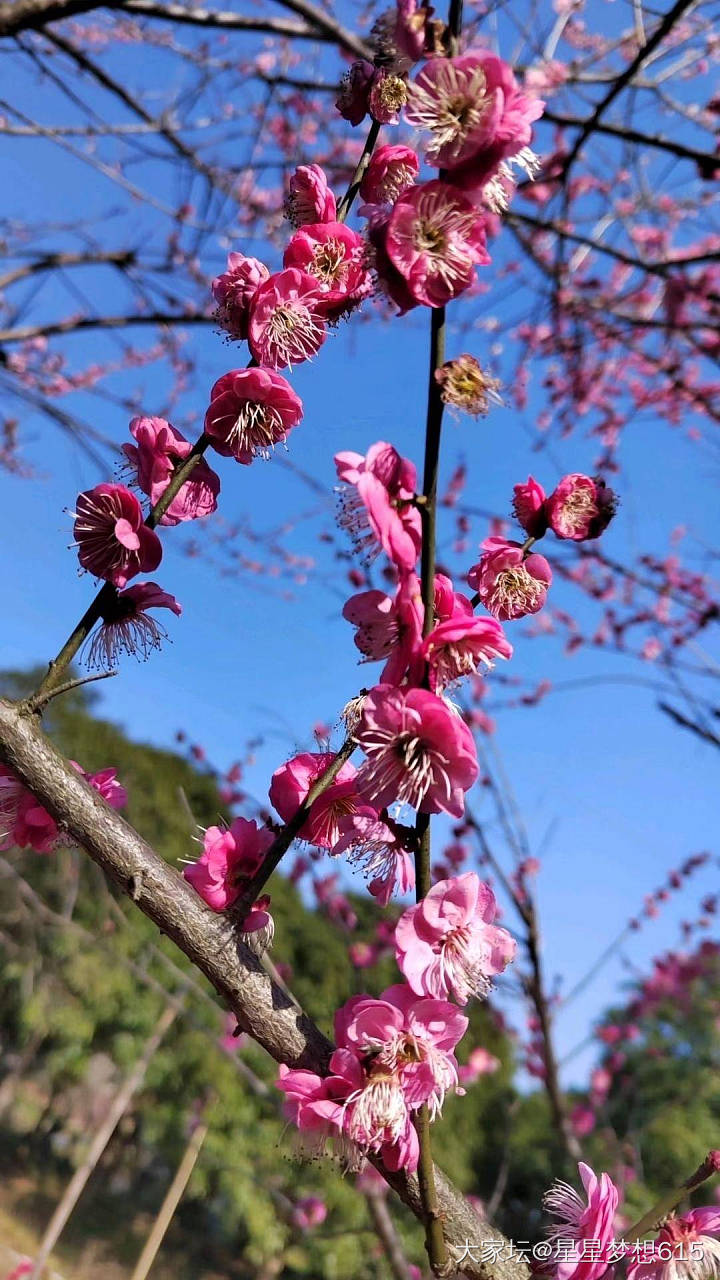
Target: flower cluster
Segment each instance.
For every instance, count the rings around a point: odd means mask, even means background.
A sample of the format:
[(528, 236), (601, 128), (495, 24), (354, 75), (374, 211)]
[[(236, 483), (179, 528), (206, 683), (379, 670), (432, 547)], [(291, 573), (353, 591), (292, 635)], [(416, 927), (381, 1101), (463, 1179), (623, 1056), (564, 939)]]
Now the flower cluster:
[(388, 1169), (416, 1169), (418, 1160), (418, 1140), (411, 1116), (425, 1104), (433, 1118), (439, 1113), (448, 1091), (461, 1092), (454, 1049), (467, 1028), (467, 1018), (445, 1000), (420, 998), (402, 983), (385, 990), (378, 1000), (362, 995), (353, 997), (335, 1014), (335, 1048), (330, 1060), (328, 1077), (323, 1078), (311, 1072), (280, 1067), (278, 1086), (286, 1096), (285, 1113), (318, 1149), (333, 1137), (350, 1167), (360, 1168), (364, 1154), (379, 1154)]

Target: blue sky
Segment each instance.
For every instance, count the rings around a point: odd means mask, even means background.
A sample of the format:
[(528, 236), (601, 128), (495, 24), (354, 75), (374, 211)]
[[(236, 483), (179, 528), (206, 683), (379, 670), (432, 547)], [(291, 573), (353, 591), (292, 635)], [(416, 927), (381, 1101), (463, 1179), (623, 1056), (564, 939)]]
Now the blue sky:
[[(246, 782), (256, 795), (265, 794), (272, 771), (298, 747), (308, 745), (317, 720), (337, 725), (339, 710), (370, 673), (357, 665), (350, 627), (340, 619), (344, 580), (318, 537), (333, 508), (333, 453), (387, 439), (421, 464), (426, 372), (426, 316), (416, 314), (388, 325), (379, 318), (339, 328), (312, 365), (297, 369), (291, 380), (305, 402), (305, 420), (291, 437), (288, 457), (325, 486), (326, 500), (312, 493), (275, 459), (246, 468), (215, 458), (222, 480), (221, 511), (229, 523), (248, 515), (258, 531), (297, 522), (286, 542), (295, 552), (315, 556), (319, 568), (289, 601), (273, 582), (222, 577), (202, 558), (190, 559), (182, 551), (187, 534), (175, 529), (164, 534), (165, 559), (154, 577), (184, 605), (183, 617), (168, 623), (172, 641), (145, 666), (126, 661), (119, 677), (102, 686), (101, 711), (139, 739), (169, 746), (179, 728), (204, 745), (217, 765), (228, 765), (257, 732), (264, 738)], [(654, 669), (603, 651), (584, 650), (566, 659), (555, 640), (528, 639), (519, 623), (507, 627), (516, 649), (511, 672), (529, 681), (587, 679), (588, 684), (555, 693), (535, 709), (501, 711), (496, 739), (535, 849), (547, 840), (539, 886), (547, 971), (572, 986), (666, 874), (693, 852), (716, 846), (719, 754), (675, 727), (655, 709), (653, 690), (631, 680), (655, 678)], [(21, 667), (48, 660), (91, 599), (92, 582), (77, 573), (69, 516), (77, 491), (109, 477), (40, 419), (23, 423), (37, 475), (29, 480), (0, 473), (0, 522), (5, 610), (0, 666)], [(621, 508), (603, 543), (610, 556), (628, 562), (639, 548), (666, 554), (670, 528), (687, 523), (696, 547), (717, 542), (717, 453), (688, 438), (687, 429), (645, 419), (630, 422), (622, 445)], [(543, 403), (536, 370), (527, 411), (499, 408), (485, 421), (446, 422), (442, 471), (447, 480), (460, 454), (468, 461), (471, 480), (465, 499), (472, 505), (507, 512), (513, 484), (532, 471), (549, 488), (563, 471), (591, 470), (598, 446), (580, 423), (575, 435), (532, 453), (532, 424)], [(17, 217), (51, 197), (53, 219), (77, 218), (80, 191), (84, 212), (98, 214), (119, 198), (110, 184), (38, 141), (33, 152), (6, 139), (0, 148), (8, 213)], [(696, 916), (698, 899), (718, 885), (716, 862), (693, 880), (686, 894), (634, 937), (623, 953), (633, 966), (678, 940), (678, 921)], [(571, 1051), (615, 994), (627, 971), (618, 957), (557, 1022), (561, 1055)], [(228, 348), (208, 329), (194, 328), (186, 340), (198, 363), (197, 392), (183, 400), (182, 410), (202, 415), (211, 383), (231, 366), (244, 364), (245, 353)], [(166, 391), (164, 372), (152, 367), (113, 381), (114, 388), (133, 399), (137, 412), (161, 413)], [(80, 393), (73, 405), (119, 443), (125, 438), (128, 413)], [(112, 349), (112, 339), (87, 333), (64, 341), (71, 363), (99, 359)], [(451, 336), (451, 353), (466, 349), (487, 361), (487, 337), (478, 329), (461, 339)], [(576, 605), (581, 622), (589, 617), (587, 605), (560, 583), (554, 601)], [(208, 274), (222, 269), (220, 244), (209, 249)], [(566, 1079), (581, 1080), (589, 1057), (578, 1056)], [(131, 209), (126, 227), (130, 238), (142, 221)], [(108, 277), (108, 310), (113, 310), (115, 278)], [(441, 549), (448, 546), (451, 524), (441, 525)], [(323, 514), (309, 521), (299, 517), (325, 503)], [(490, 812), (481, 795), (472, 802), (481, 816)], [(509, 241), (496, 247), (499, 260), (513, 251)], [(485, 533), (476, 521), (472, 545)], [(52, 311), (51, 287), (42, 300)]]

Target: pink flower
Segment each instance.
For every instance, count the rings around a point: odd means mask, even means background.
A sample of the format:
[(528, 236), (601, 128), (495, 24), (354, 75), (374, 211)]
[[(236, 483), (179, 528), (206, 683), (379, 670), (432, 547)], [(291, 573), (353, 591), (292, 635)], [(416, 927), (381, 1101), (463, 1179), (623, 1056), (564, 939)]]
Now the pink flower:
[(469, 570), (467, 580), (489, 612), (502, 621), (538, 612), (543, 606), (553, 577), (549, 562), (541, 555), (534, 552), (524, 556), (521, 544), (492, 536), (482, 543), (483, 554), (478, 563)]
[(395, 929), (396, 959), (401, 971), (413, 990), (419, 994), (437, 997), (451, 996), (464, 1005), (471, 996), (486, 997), (492, 977), (502, 972), (513, 959), (516, 951), (515, 941), (507, 931), (493, 923), (497, 914), (497, 904), (492, 890), (472, 871), (460, 876), (437, 882), (421, 902), (410, 908), (400, 917)]
[(380, 678), (381, 683), (399, 684), (410, 670), (410, 683), (417, 682), (422, 673), (421, 660), (422, 632), (424, 611), (419, 579), (413, 572), (402, 577), (394, 599), (377, 589), (356, 594), (347, 601), (343, 609), (343, 617), (357, 627), (355, 642), (365, 661), (387, 659)]
[(204, 431), (210, 436), (212, 447), (223, 456), (233, 457), (243, 465), (249, 465), (256, 456), (267, 459), (276, 444), (285, 442), (290, 430), (301, 421), (303, 414), (302, 401), (282, 375), (265, 367), (229, 371), (218, 380), (211, 389), (211, 400), (205, 416)]
[[(575, 1190), (565, 1182), (556, 1182), (545, 1195), (544, 1205), (558, 1220), (549, 1233), (549, 1239), (556, 1243), (563, 1260), (553, 1263), (552, 1271), (558, 1280), (599, 1280), (608, 1269), (607, 1252), (613, 1242), (614, 1224), (619, 1198), (617, 1189), (608, 1175), (603, 1173), (598, 1180), (591, 1168), (581, 1161), (578, 1168), (587, 1200), (587, 1205)], [(584, 1256), (583, 1241), (593, 1241), (592, 1249)], [(574, 1242), (574, 1248), (569, 1248), (568, 1241)]]
[(549, 524), (556, 536), (577, 541), (596, 538), (604, 531), (615, 513), (617, 502), (616, 494), (598, 477), (593, 478), (579, 473), (573, 473), (564, 477), (547, 500), (547, 512)]
[(456, 1088), (458, 1081), (458, 1066), (453, 1051), (467, 1029), (468, 1019), (446, 1000), (419, 998), (403, 983), (391, 986), (377, 999), (363, 995), (351, 997), (335, 1014), (334, 1027), (336, 1041), (339, 1047), (354, 1052), (363, 1062), (371, 1075), (388, 1071), (397, 1073), (407, 1106), (413, 1110), (428, 1102), (433, 1120), (440, 1111), (446, 1093)]
[(367, 100), (368, 108), (371, 116), (377, 123), (394, 125), (399, 123), (400, 113), (407, 101), (407, 84), (403, 76), (380, 66), (374, 73)]
[(394, 203), (402, 193), (414, 184), (419, 172), (419, 161), (416, 152), (410, 147), (400, 144), (387, 144), (377, 148), (372, 156), (360, 186), (360, 195), (362, 199), (373, 205), (377, 204)]
[(414, 571), (420, 551), (422, 534), (420, 513), (412, 504), (415, 490), (416, 474), (414, 465), (400, 456), (390, 444), (379, 442), (369, 448), (366, 457), (349, 451), (336, 454), (334, 459), (339, 479), (348, 487), (342, 491), (339, 523), (350, 533), (356, 548), (372, 559), (381, 547), (402, 572)]
[(451, 617), (435, 626), (424, 642), (422, 651), (423, 657), (428, 664), (431, 688), (437, 693), (455, 684), (461, 679), (477, 672), (482, 663), (491, 668), (494, 658), (511, 659), (513, 651), (512, 646), (507, 640), (499, 623), (491, 618), (474, 617), (471, 613), (458, 610)]
[(544, 102), (522, 93), (509, 66), (487, 50), (477, 49), (453, 58), (436, 58), (426, 63), (410, 86), (406, 118), (412, 124), (430, 131), (433, 136), (425, 158), (434, 165), (450, 170), (450, 181), (458, 177), (468, 187), (481, 185), (496, 172), (502, 161), (519, 155), (532, 141), (532, 124), (542, 113)]
[(216, 912), (224, 911), (236, 901), (241, 893), (244, 881), (249, 880), (259, 868), (273, 839), (271, 832), (244, 818), (236, 818), (229, 828), (215, 826), (208, 828), (204, 835), (202, 856), (197, 860), (184, 868), (183, 875), (207, 904)]
[(159, 648), (167, 633), (162, 625), (147, 614), (149, 609), (166, 608), (179, 617), (182, 610), (176, 599), (153, 582), (145, 582), (136, 584), (116, 594), (104, 609), (101, 624), (90, 640), (87, 655), (87, 663), (90, 668), (112, 669), (123, 652), (147, 660), (151, 652)]
[(121, 588), (137, 573), (156, 569), (162, 557), (162, 546), (156, 534), (144, 524), (142, 508), (136, 497), (123, 485), (101, 484), (78, 495), (74, 526), (74, 531), (80, 564), (95, 576), (106, 580)]
[(369, 94), (375, 72), (372, 63), (364, 60), (358, 60), (352, 64), (349, 70), (342, 79), (338, 96), (335, 105), (340, 114), (354, 126), (360, 123), (367, 115)]
[(211, 286), (213, 295), (218, 305), (216, 313), (217, 323), (235, 340), (245, 340), (248, 335), (248, 325), (251, 301), (259, 285), (268, 279), (270, 274), (268, 268), (259, 260), (236, 252), (229, 254), (226, 272), (213, 279)]
[(334, 222), (336, 218), (336, 201), (323, 170), (318, 164), (299, 165), (289, 179), (289, 193), (285, 207), (286, 215), (293, 226), (299, 227), (309, 223), (327, 223)]
[[(311, 805), (308, 817), (299, 831), (299, 837), (323, 848), (333, 849), (340, 838), (342, 821), (357, 814), (376, 821), (378, 815), (359, 795), (356, 783), (357, 769), (347, 761), (342, 766), (335, 779)], [(332, 753), (301, 753), (276, 770), (272, 778), (269, 794), (270, 800), (284, 822), (291, 820), (304, 801), (314, 783), (332, 763), (335, 757)]]
[(305, 1232), (323, 1223), (327, 1216), (327, 1207), (324, 1201), (316, 1196), (308, 1196), (300, 1199), (295, 1204), (292, 1215), (293, 1224), (301, 1230)]
[(370, 279), (365, 266), (365, 241), (359, 234), (341, 223), (325, 221), (302, 226), (291, 238), (285, 251), (283, 260), (285, 268), (296, 268), (312, 277), (320, 293), (317, 304), (320, 314), (330, 320), (337, 319), (358, 304), (371, 288)]
[(378, 809), (398, 801), (426, 813), (446, 812), (455, 817), (463, 816), (464, 794), (476, 780), (479, 772), (472, 734), (461, 718), (437, 695), (422, 689), (397, 689), (385, 683), (373, 688), (364, 699), (354, 738), (367, 757), (357, 776), (357, 786)]
[[(58, 848), (72, 844), (71, 839), (10, 770), (0, 764), (0, 850), (7, 850), (14, 847), (30, 848), (39, 853), (53, 852)], [(85, 772), (77, 762), (70, 761), (71, 765), (85, 780), (114, 809), (123, 808), (127, 799), (126, 789), (117, 781), (115, 768), (108, 768), (92, 775)]]
[(703, 1207), (691, 1210), (682, 1216), (667, 1218), (653, 1242), (647, 1242), (650, 1256), (647, 1261), (642, 1258), (642, 1253), (633, 1256), (636, 1260), (631, 1261), (627, 1271), (628, 1280), (696, 1280), (699, 1275), (709, 1276), (716, 1275), (720, 1266), (720, 1207)]
[(385, 228), (384, 249), (393, 267), (399, 272), (415, 302), (432, 307), (442, 306), (458, 296), (472, 284), (475, 265), (490, 263), (486, 248), (484, 218), (465, 196), (444, 182), (436, 180), (408, 189), (396, 202)]
[(513, 491), (513, 512), (518, 522), (529, 536), (537, 539), (543, 537), (548, 527), (547, 514), (545, 504), (546, 497), (544, 489), (530, 476), (525, 484), (515, 484)]
[(425, 4), (418, 5), (417, 0), (397, 0), (397, 12), (394, 39), (397, 50), (413, 63), (418, 61), (428, 52), (432, 50), (433, 42), (432, 21), (433, 7)]
[(364, 206), (364, 211), (369, 213), (367, 233), (373, 268), (380, 289), (399, 308), (399, 314), (403, 314), (419, 305), (403, 275), (394, 265), (387, 252), (387, 229), (391, 212), (383, 206)]
[(478, 1046), (471, 1051), (467, 1063), (459, 1067), (459, 1080), (462, 1085), (467, 1085), (475, 1083), (484, 1075), (493, 1074), (501, 1067), (501, 1061), (482, 1047)]
[(248, 341), (251, 353), (258, 363), (276, 370), (302, 362), (314, 356), (325, 341), (326, 331), (322, 310), (322, 295), (317, 278), (295, 268), (289, 268), (271, 276), (258, 287), (251, 301), (248, 329)]
[(404, 846), (396, 831), (376, 816), (372, 817), (362, 814), (355, 814), (340, 823), (341, 839), (332, 847), (335, 857), (347, 852), (349, 862), (361, 866), (365, 875), (370, 876), (369, 891), (377, 900), (380, 906), (387, 906), (393, 893), (396, 889), (401, 896), (409, 892), (415, 887), (414, 857)]
[(360, 1155), (376, 1151), (389, 1169), (404, 1168), (411, 1172), (417, 1167), (418, 1145), (411, 1113), (426, 1103), (433, 1119), (440, 1111), (446, 1091), (457, 1088), (457, 1064), (453, 1051), (467, 1026), (467, 1019), (446, 1001), (420, 1000), (402, 984), (387, 989), (378, 1000), (364, 995), (351, 998), (335, 1015), (336, 1048), (329, 1062), (331, 1074), (327, 1080), (305, 1071), (280, 1068), (278, 1086), (286, 1095), (285, 1113), (303, 1130), (313, 1133), (322, 1141), (331, 1135), (349, 1140)]
[(596, 1116), (594, 1110), (590, 1107), (580, 1104), (573, 1108), (570, 1114), (570, 1123), (575, 1134), (579, 1137), (583, 1137), (592, 1132), (596, 1124)]
[[(122, 449), (134, 474), (136, 485), (148, 495), (153, 507), (163, 494), (178, 464), (190, 454), (192, 446), (183, 435), (160, 417), (134, 417), (130, 423), (130, 431), (136, 441), (136, 445), (124, 444)], [(173, 500), (159, 523), (166, 526), (174, 526), (181, 522), (204, 517), (216, 510), (221, 480), (201, 457)]]
[(126, 806), (127, 800), (127, 792), (125, 787), (117, 781), (117, 772), (115, 768), (109, 767), (94, 774), (88, 774), (77, 762), (70, 760), (71, 765), (83, 776), (85, 780), (102, 798), (111, 808), (118, 810)]

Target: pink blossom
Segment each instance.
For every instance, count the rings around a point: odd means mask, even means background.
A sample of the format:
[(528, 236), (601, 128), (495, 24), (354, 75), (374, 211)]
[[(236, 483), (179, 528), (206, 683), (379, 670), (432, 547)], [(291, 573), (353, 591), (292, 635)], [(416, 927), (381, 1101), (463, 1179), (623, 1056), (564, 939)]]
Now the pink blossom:
[(383, 683), (399, 684), (409, 671), (411, 684), (417, 682), (422, 674), (421, 646), (424, 611), (420, 583), (415, 573), (403, 575), (394, 598), (378, 590), (362, 592), (350, 597), (343, 609), (343, 617), (356, 627), (355, 644), (363, 655), (363, 662), (387, 659), (379, 680)]
[(399, 123), (400, 113), (407, 101), (407, 84), (405, 79), (391, 70), (379, 66), (374, 72), (367, 99), (368, 110), (372, 118), (379, 124), (395, 125)]
[[(600, 1280), (608, 1268), (608, 1249), (613, 1244), (614, 1224), (619, 1198), (617, 1189), (608, 1174), (602, 1173), (599, 1180), (589, 1166), (580, 1161), (578, 1168), (587, 1201), (586, 1205), (579, 1194), (565, 1182), (556, 1182), (545, 1195), (544, 1204), (556, 1220), (549, 1233), (549, 1239), (557, 1244), (562, 1251), (562, 1261), (553, 1262), (553, 1272), (558, 1280)], [(592, 1249), (586, 1253), (583, 1247), (583, 1241), (593, 1241)]]
[(420, 513), (412, 503), (416, 484), (415, 465), (400, 456), (390, 444), (379, 442), (369, 448), (366, 457), (349, 451), (336, 454), (334, 459), (339, 479), (348, 487), (342, 489), (339, 523), (350, 533), (356, 548), (371, 558), (382, 548), (401, 571), (408, 573), (414, 571), (420, 551), (422, 534)]
[(720, 1207), (703, 1207), (690, 1210), (685, 1215), (667, 1218), (653, 1242), (648, 1242), (648, 1261), (634, 1254), (627, 1271), (628, 1280), (696, 1280), (700, 1274), (707, 1276), (716, 1275), (720, 1266)]
[(402, 984), (386, 990), (378, 1000), (364, 995), (351, 998), (335, 1015), (336, 1048), (330, 1060), (331, 1075), (326, 1080), (307, 1071), (280, 1069), (278, 1086), (286, 1095), (285, 1112), (301, 1129), (315, 1134), (321, 1141), (331, 1136), (348, 1138), (360, 1155), (370, 1152), (379, 1153), (387, 1168), (413, 1170), (417, 1167), (418, 1145), (411, 1112), (427, 1103), (432, 1119), (439, 1113), (446, 1091), (457, 1088), (457, 1064), (453, 1051), (467, 1026), (467, 1019), (446, 1001), (419, 999)]
[(324, 1201), (316, 1196), (306, 1196), (298, 1200), (294, 1207), (292, 1215), (293, 1224), (305, 1232), (323, 1223), (327, 1216), (327, 1207)]
[(365, 266), (365, 243), (362, 237), (343, 223), (326, 221), (302, 226), (291, 238), (285, 251), (283, 260), (285, 268), (296, 268), (312, 277), (320, 293), (317, 304), (320, 314), (329, 320), (337, 319), (358, 304), (371, 288), (370, 279)]
[(462, 1085), (467, 1085), (475, 1083), (484, 1075), (493, 1074), (500, 1068), (501, 1064), (500, 1060), (479, 1045), (471, 1051), (467, 1063), (459, 1066), (459, 1080)]
[(450, 618), (437, 624), (424, 641), (422, 654), (428, 665), (431, 687), (436, 693), (457, 683), (461, 678), (474, 674), (483, 663), (490, 668), (495, 658), (510, 659), (513, 652), (512, 646), (507, 640), (499, 623), (492, 618), (476, 617), (464, 611), (457, 610)]
[(406, 118), (410, 123), (430, 131), (432, 138), (425, 158), (434, 165), (450, 170), (449, 179), (475, 189), (485, 183), (499, 168), (503, 161), (518, 156), (532, 141), (532, 124), (542, 114), (543, 102), (522, 92), (509, 66), (487, 50), (476, 49), (454, 58), (436, 58), (426, 63), (410, 86)]
[[(148, 495), (153, 507), (165, 491), (176, 467), (190, 454), (192, 447), (183, 435), (161, 417), (134, 417), (130, 423), (130, 431), (137, 445), (123, 444), (122, 449), (134, 474), (137, 486)], [(201, 457), (159, 521), (160, 525), (173, 526), (184, 521), (201, 518), (215, 511), (221, 480)]]
[(377, 148), (372, 156), (360, 186), (360, 197), (371, 205), (395, 202), (401, 194), (414, 184), (419, 172), (419, 161), (416, 152), (411, 148), (402, 144), (386, 144)]
[(529, 536), (538, 539), (544, 536), (548, 526), (545, 504), (546, 496), (543, 487), (530, 476), (525, 484), (515, 484), (513, 492), (513, 512), (518, 522)]
[(146, 661), (152, 651), (159, 649), (167, 633), (162, 625), (147, 614), (149, 609), (166, 608), (179, 617), (182, 610), (176, 599), (153, 582), (136, 583), (118, 594), (104, 607), (99, 627), (89, 641), (87, 656), (88, 667), (110, 670), (115, 666), (121, 654), (127, 653)]
[(149, 572), (157, 568), (162, 557), (162, 546), (156, 534), (144, 524), (142, 508), (137, 498), (124, 485), (100, 484), (78, 495), (74, 526), (74, 531), (80, 564), (97, 578), (102, 578), (122, 589), (129, 579), (141, 572)]
[(547, 513), (550, 526), (558, 538), (579, 541), (599, 537), (611, 520), (617, 507), (617, 497), (599, 476), (594, 478), (578, 473), (573, 473), (564, 477), (547, 500)]
[[(61, 829), (53, 818), (10, 770), (0, 764), (0, 850), (31, 848), (38, 853), (48, 853), (72, 843), (71, 837)], [(118, 782), (115, 768), (108, 768), (93, 774), (86, 773), (76, 761), (70, 761), (71, 765), (100, 796), (114, 809), (123, 808), (128, 797), (125, 788)]]
[(270, 274), (268, 268), (259, 260), (237, 252), (229, 253), (226, 271), (213, 280), (211, 286), (213, 295), (218, 305), (216, 313), (217, 323), (235, 340), (245, 340), (248, 335), (248, 325), (251, 301), (259, 285), (268, 279)]
[(461, 718), (437, 695), (422, 689), (399, 689), (380, 683), (364, 697), (355, 739), (367, 757), (358, 774), (357, 786), (378, 809), (398, 801), (426, 813), (446, 812), (460, 818), (464, 808), (464, 794), (476, 780), (479, 772), (472, 734)]
[(486, 245), (484, 218), (465, 196), (444, 182), (437, 180), (408, 189), (396, 202), (385, 228), (384, 249), (391, 263), (404, 280), (408, 290), (415, 302), (432, 307), (442, 306), (461, 294), (472, 283), (475, 265), (489, 263)]
[(394, 265), (387, 251), (387, 231), (391, 211), (381, 206), (364, 206), (364, 210), (368, 215), (367, 235), (374, 273), (380, 290), (399, 308), (399, 314), (404, 314), (419, 304), (410, 289), (404, 276)]
[(394, 34), (394, 41), (399, 53), (405, 56), (412, 63), (419, 61), (426, 53), (433, 50), (433, 27), (432, 16), (434, 12), (433, 6), (425, 4), (418, 4), (417, 0), (397, 0), (397, 10)]
[(582, 1137), (586, 1136), (593, 1131), (596, 1125), (596, 1116), (594, 1110), (590, 1107), (579, 1104), (572, 1109), (570, 1116), (570, 1123), (574, 1132), (578, 1137)]
[(367, 114), (369, 94), (375, 72), (372, 63), (364, 60), (359, 60), (353, 63), (341, 82), (340, 89), (335, 105), (341, 116), (355, 126), (363, 120)]
[(542, 555), (533, 552), (524, 556), (521, 544), (492, 536), (482, 543), (483, 554), (478, 562), (469, 570), (467, 580), (489, 612), (502, 621), (536, 613), (543, 607), (552, 578), (552, 571), (548, 562)]
[(282, 375), (265, 367), (229, 371), (214, 384), (205, 418), (204, 429), (216, 451), (224, 456), (231, 456), (244, 465), (249, 465), (256, 456), (267, 459), (276, 444), (285, 442), (291, 429), (301, 421), (303, 414), (302, 401)]
[(289, 179), (289, 193), (285, 207), (286, 215), (293, 226), (298, 227), (311, 223), (330, 223), (336, 220), (336, 201), (323, 169), (317, 164), (299, 165)]
[(127, 789), (117, 781), (117, 770), (111, 766), (93, 774), (89, 774), (76, 762), (71, 759), (70, 764), (102, 798), (109, 807), (118, 810), (125, 807), (127, 800)]
[(184, 868), (183, 875), (213, 911), (224, 911), (236, 901), (241, 893), (244, 881), (249, 880), (259, 868), (273, 839), (271, 832), (244, 818), (236, 818), (229, 828), (214, 826), (206, 830), (203, 842), (203, 853), (199, 859)]
[(451, 996), (464, 1005), (472, 995), (483, 997), (487, 995), (492, 977), (502, 972), (515, 956), (516, 943), (508, 932), (494, 923), (497, 913), (497, 904), (490, 886), (480, 881), (475, 872), (468, 872), (460, 876), (437, 882), (422, 901), (405, 911), (397, 923), (395, 933), (397, 963), (412, 989), (419, 994), (437, 997)]
[(273, 275), (259, 285), (251, 301), (248, 328), (248, 341), (251, 353), (258, 363), (276, 370), (302, 362), (314, 356), (325, 341), (326, 331), (322, 310), (322, 292), (315, 277), (295, 268), (289, 268)]
[[(341, 835), (341, 825), (344, 819), (360, 815), (376, 821), (377, 815), (374, 809), (360, 798), (357, 787), (357, 769), (347, 761), (342, 766), (335, 779), (311, 805), (308, 817), (299, 831), (299, 837), (323, 848), (333, 849)], [(273, 775), (269, 793), (270, 800), (284, 822), (291, 820), (305, 800), (312, 786), (334, 761), (334, 753), (301, 753), (277, 769)]]
[(377, 900), (380, 906), (387, 906), (395, 889), (401, 896), (409, 892), (415, 887), (414, 857), (403, 844), (395, 830), (376, 816), (370, 817), (364, 814), (356, 814), (342, 820), (340, 827), (341, 837), (332, 849), (335, 856), (347, 853), (349, 862), (361, 866), (370, 880), (368, 890)]

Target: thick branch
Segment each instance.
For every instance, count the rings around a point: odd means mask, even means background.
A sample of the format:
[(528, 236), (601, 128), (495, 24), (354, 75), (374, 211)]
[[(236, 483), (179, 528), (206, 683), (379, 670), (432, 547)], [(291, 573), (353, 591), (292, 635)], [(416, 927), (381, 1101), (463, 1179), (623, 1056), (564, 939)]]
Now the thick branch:
[[(196, 965), (235, 1014), (242, 1029), (250, 1034), (277, 1062), (325, 1073), (332, 1046), (308, 1016), (298, 1010), (264, 971), (256, 957), (229, 931), (225, 919), (211, 911), (175, 870), (168, 866), (122, 817), (106, 805), (99, 795), (71, 768), (33, 720), (12, 704), (0, 699), (0, 757), (97, 864), (180, 949)], [(502, 1246), (508, 1242), (487, 1223), (480, 1220), (460, 1192), (436, 1169), (436, 1193), (446, 1241), (459, 1257), (467, 1252), (466, 1245), (491, 1240)], [(483, 1260), (478, 1248), (459, 1265), (463, 1273), (483, 1280), (528, 1280), (529, 1270), (519, 1257), (507, 1257), (509, 1246), (497, 1260)], [(417, 1177), (380, 1171), (421, 1222), (424, 1218)]]
[(49, 23), (101, 8), (116, 7), (122, 4), (122, 0), (19, 0), (11, 0), (0, 5), (0, 38), (14, 35), (25, 30), (36, 30)]
[[(324, 16), (322, 24), (317, 17), (311, 22), (271, 18), (250, 18), (227, 10), (209, 10), (196, 7), (191, 9), (176, 3), (162, 3), (156, 0), (121, 0), (123, 10), (143, 16), (205, 27), (212, 27), (227, 30), (259, 31), (298, 39), (308, 39), (334, 43), (352, 53), (362, 57), (368, 57), (368, 50), (362, 40), (328, 16)], [(304, 12), (315, 7), (287, 4), (289, 8)]]

